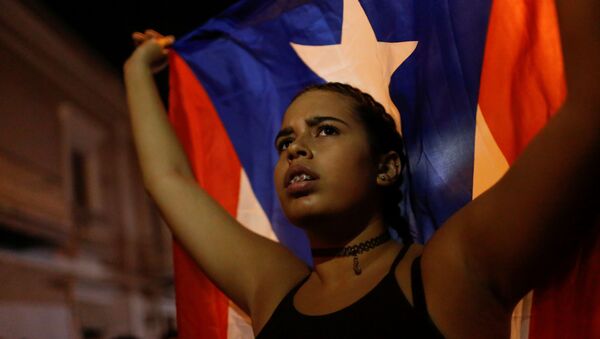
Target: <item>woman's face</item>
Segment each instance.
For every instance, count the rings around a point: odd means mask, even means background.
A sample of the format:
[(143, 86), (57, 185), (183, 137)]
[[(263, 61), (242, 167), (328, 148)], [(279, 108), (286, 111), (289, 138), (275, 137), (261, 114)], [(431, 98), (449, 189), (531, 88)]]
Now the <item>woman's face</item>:
[(359, 211), (365, 212), (377, 203), (376, 166), (371, 153), (366, 131), (359, 119), (351, 110), (351, 99), (337, 93), (328, 91), (312, 90), (300, 96), (288, 107), (282, 123), (282, 128), (275, 141), (279, 156), (274, 175), (275, 185), (283, 210), (290, 221), (301, 227), (306, 227), (314, 220), (325, 217), (351, 218)]

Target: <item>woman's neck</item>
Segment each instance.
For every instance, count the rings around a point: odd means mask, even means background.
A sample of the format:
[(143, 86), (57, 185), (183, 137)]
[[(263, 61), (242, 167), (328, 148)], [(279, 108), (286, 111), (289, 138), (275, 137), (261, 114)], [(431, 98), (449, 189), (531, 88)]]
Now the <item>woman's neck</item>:
[[(323, 283), (335, 285), (337, 281), (344, 281), (352, 278), (356, 278), (356, 273), (353, 269), (353, 256), (328, 257), (318, 256), (313, 256), (314, 270), (317, 276)], [(341, 248), (356, 245), (379, 236), (388, 231), (387, 228), (380, 219), (376, 219), (371, 222), (352, 238), (344, 240), (340, 239), (336, 240), (329, 237), (321, 237), (315, 232), (308, 232), (311, 245), (313, 249)], [(368, 269), (369, 265), (384, 253), (392, 247), (397, 246), (392, 240), (374, 247), (358, 255), (358, 259), (360, 262), (361, 269)]]
[(345, 215), (338, 214), (331, 217), (324, 216), (322, 215), (312, 220), (305, 220), (304, 225), (298, 225), (306, 231), (310, 242), (311, 248), (333, 248), (351, 246), (379, 235), (388, 228), (384, 224), (382, 215), (379, 213), (369, 213), (365, 211), (361, 213), (349, 213)]

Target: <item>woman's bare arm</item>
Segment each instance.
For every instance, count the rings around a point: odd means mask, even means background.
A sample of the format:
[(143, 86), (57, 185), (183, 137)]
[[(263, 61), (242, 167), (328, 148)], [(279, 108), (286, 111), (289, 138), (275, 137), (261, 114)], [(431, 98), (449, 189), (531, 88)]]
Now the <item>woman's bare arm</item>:
[(169, 122), (153, 78), (153, 68), (161, 68), (166, 61), (169, 46), (173, 43), (173, 37), (164, 37), (153, 31), (146, 31), (146, 34), (137, 33), (133, 36), (140, 44), (124, 66), (125, 83), (133, 133), (145, 187), (159, 208), (165, 220), (176, 237), (208, 276), (221, 289), (246, 312), (253, 313), (255, 304), (269, 300), (255, 300), (259, 297), (264, 298), (264, 290), (276, 295), (275, 299), (282, 296), (300, 277), (308, 273), (307, 267), (290, 252), (278, 244), (251, 232), (241, 225), (199, 187), (190, 168), (187, 158)]
[[(515, 303), (531, 289), (546, 281), (587, 232), (597, 225), (600, 202), (600, 80), (598, 57), (600, 53), (600, 1), (583, 1), (560, 1), (558, 6), (569, 96), (560, 111), (534, 139), (514, 165), (498, 183), (453, 216), (428, 243), (423, 254), (423, 272), (426, 292), (435, 300), (443, 300), (448, 305), (474, 302), (459, 296), (471, 293), (479, 286), (486, 286), (486, 290), (474, 292), (498, 300), (505, 308), (505, 316)], [(450, 310), (434, 306), (434, 312), (443, 313)]]
[(144, 182), (147, 187), (153, 185), (166, 175), (176, 174), (194, 178), (185, 154), (169, 124), (168, 118), (154, 81), (154, 73), (166, 63), (168, 48), (174, 41), (173, 36), (165, 37), (159, 35), (153, 40), (150, 35), (141, 37), (135, 33), (134, 37), (141, 39), (137, 48), (124, 65), (124, 77), (127, 95), (127, 99), (135, 144)]

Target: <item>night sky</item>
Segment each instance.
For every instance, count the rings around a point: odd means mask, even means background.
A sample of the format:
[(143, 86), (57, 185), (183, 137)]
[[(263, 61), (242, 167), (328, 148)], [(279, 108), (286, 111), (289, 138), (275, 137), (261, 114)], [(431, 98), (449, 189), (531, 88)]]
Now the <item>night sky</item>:
[(172, 34), (178, 37), (189, 32), (199, 26), (211, 17), (217, 15), (237, 0), (203, 0), (182, 2), (178, 1), (117, 1), (113, 0), (93, 1), (34, 0), (60, 20), (94, 51), (104, 58), (120, 73), (122, 64), (131, 53), (133, 46), (130, 36), (133, 31), (142, 31), (147, 28), (152, 28), (164, 34)]

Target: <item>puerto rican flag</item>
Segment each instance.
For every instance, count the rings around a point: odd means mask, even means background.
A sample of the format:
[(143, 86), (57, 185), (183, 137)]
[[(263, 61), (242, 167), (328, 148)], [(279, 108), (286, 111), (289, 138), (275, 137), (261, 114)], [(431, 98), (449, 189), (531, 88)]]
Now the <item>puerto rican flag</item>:
[[(242, 0), (178, 41), (170, 58), (170, 119), (187, 153), (199, 184), (245, 226), (286, 246), (310, 265), (309, 244), (302, 231), (289, 224), (280, 208), (272, 182), (273, 169), (277, 158), (273, 143), (285, 110), (294, 95), (307, 85), (327, 81), (345, 82), (371, 93), (394, 116), (405, 139), (409, 163), (405, 200), (401, 209), (412, 225), (415, 241), (424, 242), (453, 213), (495, 183), (564, 100), (566, 92), (554, 1), (548, 0), (317, 0)], [(552, 285), (529, 294), (514, 311), (512, 338), (583, 338), (600, 337), (600, 291), (598, 287), (600, 267), (600, 244), (593, 238), (582, 257), (568, 275), (557, 278)], [(179, 335), (183, 339), (210, 338), (249, 338), (253, 336), (249, 321), (202, 273), (176, 242), (174, 253)]]

